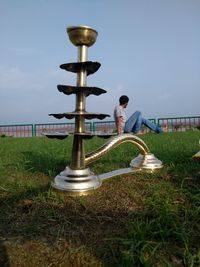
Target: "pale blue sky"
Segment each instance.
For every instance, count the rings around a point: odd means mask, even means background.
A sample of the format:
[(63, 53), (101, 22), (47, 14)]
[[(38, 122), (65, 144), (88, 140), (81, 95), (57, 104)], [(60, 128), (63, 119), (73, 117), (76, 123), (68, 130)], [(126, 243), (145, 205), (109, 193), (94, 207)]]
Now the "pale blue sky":
[(199, 101), (200, 97), (200, 0), (62, 0), (0, 0), (0, 31), (1, 35), (0, 50), (0, 124), (59, 122), (70, 122), (65, 119), (57, 120), (48, 116), (49, 113), (70, 112), (75, 109), (75, 96), (67, 96), (57, 91), (57, 84), (76, 85), (76, 75), (60, 69), (59, 65), (64, 63), (75, 62), (77, 58), (77, 48), (71, 44), (66, 33), (66, 26), (87, 25), (94, 28), (98, 31), (97, 41), (88, 51), (89, 60), (99, 61), (102, 65), (98, 72), (88, 77), (88, 86), (97, 86), (108, 91), (99, 97), (91, 96), (87, 98), (87, 111), (108, 113), (113, 121), (113, 108), (118, 102), (119, 95), (126, 94), (131, 98), (127, 110), (128, 116), (135, 110), (141, 110), (144, 116), (150, 118), (186, 116), (195, 116), (200, 115)]

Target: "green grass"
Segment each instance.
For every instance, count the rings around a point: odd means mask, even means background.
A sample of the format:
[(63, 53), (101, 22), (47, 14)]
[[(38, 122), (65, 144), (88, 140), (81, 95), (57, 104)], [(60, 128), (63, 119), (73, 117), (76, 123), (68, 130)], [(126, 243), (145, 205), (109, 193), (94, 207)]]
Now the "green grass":
[[(137, 172), (112, 178), (104, 182), (102, 186), (89, 195), (80, 197), (71, 197), (56, 193), (52, 190), (50, 185), (55, 175), (64, 169), (70, 163), (72, 142), (72, 138), (60, 141), (43, 138), (0, 138), (0, 266), (20, 267), (51, 266), (76, 266), (103, 266), (107, 267), (120, 266), (126, 267), (149, 266), (170, 266), (191, 267), (200, 266), (200, 166), (198, 162), (193, 161), (192, 157), (199, 149), (200, 131), (193, 132), (160, 134), (147, 134), (141, 136), (151, 150), (164, 164), (164, 168), (153, 173)], [(129, 144), (123, 144), (98, 161), (91, 164), (90, 168), (97, 174), (129, 166), (130, 161), (138, 154), (138, 148)], [(105, 140), (95, 138), (85, 142), (85, 151), (91, 151), (103, 144)]]

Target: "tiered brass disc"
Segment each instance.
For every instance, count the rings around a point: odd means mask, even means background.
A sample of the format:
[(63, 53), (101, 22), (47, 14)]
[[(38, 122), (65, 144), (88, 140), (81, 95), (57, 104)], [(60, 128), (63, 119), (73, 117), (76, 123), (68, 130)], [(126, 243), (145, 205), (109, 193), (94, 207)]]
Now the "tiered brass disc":
[(96, 87), (82, 87), (66, 85), (58, 85), (57, 87), (60, 92), (62, 92), (67, 95), (76, 94), (82, 92), (84, 93), (86, 97), (90, 95), (94, 95), (98, 96), (104, 93), (106, 93), (107, 92), (103, 89)]
[(67, 119), (72, 119), (78, 116), (83, 116), (84, 118), (89, 120), (94, 119), (98, 119), (102, 120), (107, 117), (110, 117), (110, 115), (98, 113), (81, 112), (78, 112), (74, 111), (76, 112), (70, 112), (54, 114), (49, 114), (49, 116), (52, 116), (58, 119), (66, 118)]
[(78, 73), (83, 69), (87, 72), (87, 76), (88, 75), (95, 73), (100, 67), (102, 65), (98, 62), (87, 61), (83, 62), (68, 63), (60, 65), (60, 68), (70, 72)]

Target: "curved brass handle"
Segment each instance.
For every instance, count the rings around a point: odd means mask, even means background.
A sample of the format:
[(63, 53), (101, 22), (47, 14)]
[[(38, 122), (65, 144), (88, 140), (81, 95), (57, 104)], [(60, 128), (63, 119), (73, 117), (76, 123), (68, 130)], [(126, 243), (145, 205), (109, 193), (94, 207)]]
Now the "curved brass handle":
[(141, 154), (146, 155), (150, 153), (150, 151), (148, 147), (144, 142), (143, 140), (136, 136), (131, 134), (122, 134), (124, 135), (119, 135), (114, 137), (102, 146), (94, 151), (90, 152), (91, 153), (86, 154), (85, 159), (85, 164), (87, 165), (94, 161), (95, 161), (102, 157), (110, 151), (119, 145), (123, 143), (130, 142), (137, 146), (139, 149), (141, 153)]

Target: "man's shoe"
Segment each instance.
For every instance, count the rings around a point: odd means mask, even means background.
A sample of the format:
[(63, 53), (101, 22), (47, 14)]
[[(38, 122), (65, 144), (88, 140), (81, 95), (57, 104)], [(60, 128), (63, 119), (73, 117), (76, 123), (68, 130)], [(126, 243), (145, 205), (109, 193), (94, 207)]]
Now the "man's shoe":
[(159, 134), (164, 132), (163, 131), (161, 128), (157, 128), (155, 132)]

